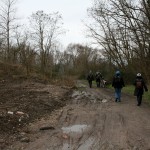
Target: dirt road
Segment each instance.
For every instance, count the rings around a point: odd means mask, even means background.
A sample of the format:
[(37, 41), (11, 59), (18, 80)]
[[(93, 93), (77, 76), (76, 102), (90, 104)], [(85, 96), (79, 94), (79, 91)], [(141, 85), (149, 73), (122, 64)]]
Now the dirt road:
[(76, 91), (75, 89), (67, 105), (60, 109), (53, 112), (49, 117), (41, 119), (33, 123), (20, 134), (20, 138), (22, 136), (28, 140), (22, 141), (19, 140), (12, 145), (7, 148), (9, 150), (150, 150), (150, 106), (144, 103), (141, 107), (136, 106), (135, 97), (123, 94), (122, 97), (122, 102), (118, 103), (114, 102), (114, 92), (106, 88), (98, 88), (94, 87), (90, 89), (87, 85), (81, 84), (79, 81), (77, 84), (78, 87)]

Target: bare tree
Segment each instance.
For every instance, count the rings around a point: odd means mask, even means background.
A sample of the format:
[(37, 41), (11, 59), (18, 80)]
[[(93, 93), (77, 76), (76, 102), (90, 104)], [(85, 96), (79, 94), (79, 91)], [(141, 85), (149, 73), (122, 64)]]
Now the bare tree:
[(15, 29), (19, 26), (15, 24), (17, 23), (16, 22), (17, 18), (15, 16), (16, 11), (15, 7), (17, 0), (2, 0), (0, 3), (1, 3), (0, 10), (0, 29), (1, 35), (5, 41), (6, 43), (5, 59), (8, 61), (10, 61), (11, 57), (10, 51), (11, 43), (11, 37), (12, 39), (14, 29)]
[(29, 34), (25, 31), (24, 30), (21, 34), (21, 30), (19, 33), (18, 31), (18, 29), (15, 33), (16, 45), (16, 47), (13, 52), (14, 52), (14, 61), (12, 62), (17, 63), (18, 63), (22, 65), (26, 70), (26, 74), (29, 75), (36, 65), (36, 62), (35, 62), (37, 54), (34, 48), (34, 47), (31, 46), (29, 39)]
[(90, 47), (79, 44), (70, 44), (67, 48), (64, 54), (65, 60), (64, 58), (66, 66), (66, 71), (67, 69), (73, 74), (80, 75), (81, 77), (85, 76), (85, 75), (91, 68), (94, 71), (98, 70), (99, 60), (101, 54), (99, 50), (98, 49), (94, 49)]
[(136, 1), (132, 0), (114, 0), (104, 1), (96, 0), (93, 6), (88, 10), (89, 16), (93, 19), (94, 23), (87, 25), (90, 32), (89, 36), (93, 38), (103, 47), (105, 52), (105, 56), (108, 55), (108, 58), (111, 58), (112, 63), (118, 67), (123, 69), (127, 69), (127, 65), (132, 71), (140, 71), (144, 73), (147, 77), (150, 76), (150, 70), (146, 69), (148, 67), (149, 57), (149, 36), (150, 38), (149, 25), (150, 13), (149, 4), (150, 2), (146, 0), (140, 0)]
[(38, 11), (35, 13), (33, 13), (30, 19), (31, 23), (32, 30), (31, 31), (31, 36), (36, 48), (39, 52), (41, 68), (41, 71), (44, 75), (46, 72), (51, 70), (51, 74), (52, 76), (53, 55), (52, 57), (53, 53), (52, 49), (54, 48), (53, 44), (54, 46), (55, 41), (59, 35), (63, 33), (62, 30), (62, 18), (60, 14), (58, 12), (50, 14), (47, 14), (42, 11)]

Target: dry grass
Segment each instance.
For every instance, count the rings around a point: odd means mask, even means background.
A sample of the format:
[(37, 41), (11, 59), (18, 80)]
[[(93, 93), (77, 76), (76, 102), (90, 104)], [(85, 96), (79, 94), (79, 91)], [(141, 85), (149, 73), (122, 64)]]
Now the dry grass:
[(75, 80), (76, 78), (72, 76), (65, 76), (54, 80), (52, 80), (52, 84), (53, 84), (57, 85), (62, 86), (74, 87), (76, 83), (75, 84)]

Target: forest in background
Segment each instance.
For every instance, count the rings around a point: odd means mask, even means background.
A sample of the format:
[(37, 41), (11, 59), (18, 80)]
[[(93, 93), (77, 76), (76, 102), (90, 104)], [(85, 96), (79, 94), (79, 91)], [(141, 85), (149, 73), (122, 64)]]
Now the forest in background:
[(41, 10), (34, 13), (29, 17), (29, 25), (21, 25), (19, 19), (16, 15), (16, 8), (17, 0), (4, 0), (0, 2), (1, 5), (0, 10), (0, 78), (9, 77), (16, 77), (17, 75), (28, 76), (39, 76), (43, 78), (51, 79), (69, 77), (73, 76), (84, 80), (87, 74), (91, 69), (93, 72), (100, 71), (106, 80), (110, 81), (116, 70), (120, 69), (127, 83), (132, 83), (132, 82), (136, 74), (140, 71), (149, 84), (150, 80), (150, 66), (149, 68), (150, 60), (150, 0), (125, 0), (94, 0), (91, 8), (87, 8), (90, 24), (88, 21), (84, 24), (87, 28), (87, 37), (91, 38), (92, 44), (96, 44), (98, 48), (92, 48), (92, 46), (79, 44), (70, 43), (66, 49), (62, 51), (62, 46), (59, 41), (59, 36), (64, 34), (65, 30), (63, 28), (63, 17), (59, 12), (55, 12), (48, 14)]

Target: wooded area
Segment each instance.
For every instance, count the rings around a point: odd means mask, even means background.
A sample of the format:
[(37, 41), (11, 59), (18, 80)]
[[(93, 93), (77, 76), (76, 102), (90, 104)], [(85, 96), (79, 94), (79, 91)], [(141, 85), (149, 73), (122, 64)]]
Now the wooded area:
[(141, 72), (147, 81), (150, 81), (150, 68), (148, 67), (150, 63), (150, 0), (103, 0), (93, 0), (93, 6), (87, 10), (91, 24), (87, 23), (87, 36), (91, 38), (98, 45), (96, 49), (90, 46), (70, 43), (67, 48), (63, 51), (62, 46), (58, 40), (58, 37), (64, 33), (63, 24), (63, 16), (56, 12), (48, 14), (40, 10), (30, 15), (29, 25), (21, 25), (20, 21), (16, 15), (16, 8), (17, 0), (4, 0), (0, 2), (1, 5), (0, 10), (0, 77), (15, 75), (32, 75), (39, 74), (49, 79), (66, 76), (76, 76), (80, 78), (85, 78), (85, 76), (90, 69), (94, 72), (99, 70), (107, 80), (111, 79), (116, 69), (120, 69), (128, 82), (131, 82), (137, 72)]
[(150, 68), (148, 67), (150, 63), (150, 0), (125, 0), (127, 1), (121, 0), (104, 0), (106, 1), (95, 0), (93, 6), (88, 10), (89, 16), (93, 19), (94, 23), (87, 25), (90, 33), (89, 36), (95, 39), (97, 43), (103, 47), (102, 51), (104, 56), (107, 60), (107, 62), (111, 65), (113, 64), (116, 68), (120, 68), (125, 74), (127, 77), (132, 78), (133, 74), (140, 72), (145, 76), (148, 81), (150, 80)]

